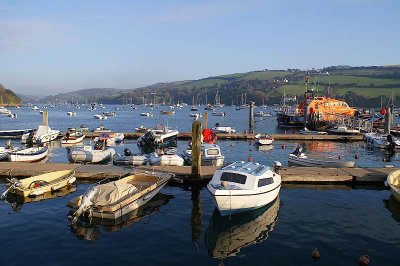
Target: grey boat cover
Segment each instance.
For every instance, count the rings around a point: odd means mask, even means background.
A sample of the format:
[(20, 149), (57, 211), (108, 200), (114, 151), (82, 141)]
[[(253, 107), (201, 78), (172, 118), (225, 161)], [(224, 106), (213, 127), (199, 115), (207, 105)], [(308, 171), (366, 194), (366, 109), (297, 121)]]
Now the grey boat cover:
[(92, 201), (93, 205), (98, 206), (104, 206), (113, 205), (131, 196), (139, 191), (136, 187), (130, 184), (122, 183), (124, 184), (119, 184), (115, 182), (111, 182), (99, 185), (95, 187), (95, 193), (91, 201)]

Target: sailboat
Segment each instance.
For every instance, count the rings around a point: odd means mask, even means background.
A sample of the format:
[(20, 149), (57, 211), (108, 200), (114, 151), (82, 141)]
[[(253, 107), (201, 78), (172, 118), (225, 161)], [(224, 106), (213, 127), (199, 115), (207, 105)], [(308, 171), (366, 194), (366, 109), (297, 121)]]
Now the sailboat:
[(191, 111), (198, 111), (198, 109), (195, 104), (195, 99), (193, 95), (192, 100), (192, 104)]

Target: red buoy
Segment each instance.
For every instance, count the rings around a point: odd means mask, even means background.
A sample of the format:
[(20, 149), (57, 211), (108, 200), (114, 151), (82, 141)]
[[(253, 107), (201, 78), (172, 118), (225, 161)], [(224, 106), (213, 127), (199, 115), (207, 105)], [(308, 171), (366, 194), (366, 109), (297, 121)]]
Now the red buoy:
[(380, 111), (380, 113), (381, 115), (385, 115), (387, 111), (386, 108), (382, 108)]

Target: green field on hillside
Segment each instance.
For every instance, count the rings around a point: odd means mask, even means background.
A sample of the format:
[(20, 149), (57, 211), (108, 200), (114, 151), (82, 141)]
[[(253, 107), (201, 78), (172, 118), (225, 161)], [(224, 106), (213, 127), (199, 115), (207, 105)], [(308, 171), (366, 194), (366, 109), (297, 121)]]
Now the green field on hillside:
[(254, 79), (263, 80), (270, 80), (274, 78), (277, 78), (289, 75), (291, 74), (291, 72), (283, 71), (264, 71), (260, 72), (250, 72), (240, 77), (240, 80), (256, 80)]
[(216, 84), (218, 85), (226, 83), (227, 81), (223, 79), (214, 78), (210, 78), (208, 79), (204, 79), (191, 82), (187, 83), (177, 86), (179, 88), (193, 88), (208, 87), (213, 86)]
[[(357, 84), (357, 86), (378, 86), (398, 84), (400, 85), (400, 79), (386, 79), (366, 77), (353, 76), (341, 75), (325, 75), (321, 76), (316, 77), (318, 78), (311, 77), (310, 80), (310, 84), (313, 84), (314, 82), (318, 83), (318, 79), (320, 83), (332, 84), (330, 85), (337, 84), (347, 85), (350, 84)], [(300, 80), (296, 83), (303, 84), (304, 80)]]
[[(340, 88), (332, 90), (334, 95), (344, 95), (350, 91), (362, 96), (366, 97), (373, 98), (381, 96), (385, 96), (390, 97), (394, 91), (394, 96), (400, 96), (400, 86), (397, 88), (386, 88), (366, 87), (362, 88), (358, 87)], [(285, 85), (277, 89), (281, 95), (285, 91), (286, 95), (301, 95), (305, 92), (305, 88), (304, 84), (292, 84), (288, 85)], [(319, 89), (319, 93), (324, 93), (324, 87), (321, 86)]]

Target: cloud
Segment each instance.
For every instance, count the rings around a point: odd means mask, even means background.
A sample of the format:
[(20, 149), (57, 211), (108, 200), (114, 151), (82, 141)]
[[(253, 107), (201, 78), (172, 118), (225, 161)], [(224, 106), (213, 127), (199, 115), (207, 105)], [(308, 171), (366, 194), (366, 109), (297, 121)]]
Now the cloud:
[(12, 19), (8, 20), (0, 20), (0, 54), (13, 53), (19, 53), (34, 50), (42, 49), (58, 45), (66, 42), (68, 39), (66, 32), (66, 28), (50, 21), (34, 19), (29, 19), (21, 20)]

